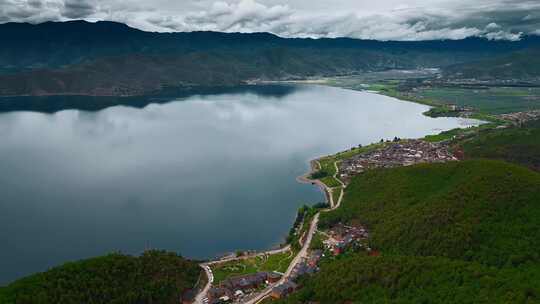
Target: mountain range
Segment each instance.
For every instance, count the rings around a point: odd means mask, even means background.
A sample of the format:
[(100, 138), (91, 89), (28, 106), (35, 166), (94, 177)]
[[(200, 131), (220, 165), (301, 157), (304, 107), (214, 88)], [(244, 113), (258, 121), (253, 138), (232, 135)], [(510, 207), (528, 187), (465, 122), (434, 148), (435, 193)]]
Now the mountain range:
[[(4, 45), (0, 50), (0, 96), (34, 95), (70, 95), (129, 96), (155, 93), (169, 87), (179, 88), (198, 86), (230, 86), (256, 80), (290, 80), (316, 77), (346, 75), (391, 69), (438, 68), (452, 67), (452, 75), (459, 75), (461, 64), (472, 62), (481, 63), (486, 58), (522, 58), (513, 54), (535, 54), (531, 50), (540, 49), (540, 36), (528, 36), (517, 42), (505, 41), (492, 41), (482, 38), (469, 38), (461, 40), (412, 41), (388, 41), (360, 40), (347, 38), (319, 39), (282, 38), (268, 33), (250, 33), (191, 32), (165, 33), (145, 32), (120, 23), (102, 21), (94, 23), (83, 21), (49, 22), (40, 24), (8, 23), (0, 25), (0, 37)], [(539, 73), (535, 71), (524, 76)], [(485, 70), (482, 75), (490, 75)]]

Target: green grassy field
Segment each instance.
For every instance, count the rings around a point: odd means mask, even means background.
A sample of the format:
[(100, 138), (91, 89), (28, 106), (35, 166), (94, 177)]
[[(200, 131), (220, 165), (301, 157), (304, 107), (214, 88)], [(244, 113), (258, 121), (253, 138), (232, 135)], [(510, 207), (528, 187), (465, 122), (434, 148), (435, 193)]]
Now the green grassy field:
[(214, 283), (217, 284), (228, 278), (241, 275), (251, 274), (264, 271), (275, 271), (284, 273), (287, 269), (294, 256), (294, 252), (286, 252), (282, 253), (263, 257), (258, 257), (212, 266), (212, 270), (214, 275)]
[(336, 173), (336, 169), (334, 163), (342, 160), (347, 159), (355, 155), (368, 152), (377, 149), (382, 148), (389, 143), (376, 143), (362, 147), (355, 147), (351, 149), (345, 151), (339, 152), (333, 155), (324, 157), (318, 160), (322, 171), (327, 172), (328, 176), (325, 177), (319, 180), (331, 188), (338, 187), (342, 184), (333, 177)]
[(457, 113), (446, 110), (441, 106), (453, 103), (460, 106), (468, 106), (473, 107), (476, 111), (472, 118), (488, 120), (492, 120), (491, 115), (529, 110), (540, 109), (540, 88), (536, 87), (503, 87), (477, 88), (449, 87), (435, 86), (427, 88), (420, 86), (417, 91), (406, 90), (405, 92), (401, 86), (408, 79), (394, 79), (354, 77), (345, 77), (328, 79), (326, 84), (333, 86), (356, 90), (372, 90), (388, 96), (432, 106), (437, 108), (425, 113), (429, 116), (455, 116)]
[(494, 129), (500, 124), (494, 123), (486, 123), (481, 125), (473, 127), (465, 128), (458, 128), (442, 132), (438, 134), (425, 136), (423, 139), (429, 142), (438, 142), (450, 140), (454, 139), (456, 137), (461, 136), (468, 137), (472, 137), (481, 132)]
[(322, 233), (318, 232), (316, 232), (313, 237), (312, 241), (309, 248), (312, 250), (318, 249), (323, 250), (324, 248), (323, 242), (326, 238)]
[[(447, 131), (442, 132), (438, 134), (425, 136), (424, 140), (431, 142), (439, 142), (453, 139), (455, 136), (466, 133), (468, 131), (461, 129), (457, 128), (459, 129), (454, 129)], [(471, 131), (470, 129), (469, 132)]]
[(446, 104), (450, 103), (462, 106), (471, 106), (477, 110), (484, 113), (495, 114), (524, 111), (529, 110), (540, 109), (540, 88), (497, 87), (486, 89), (445, 88), (441, 87), (434, 87), (436, 88), (422, 89), (417, 93), (420, 98), (430, 100), (439, 101)]
[(332, 193), (332, 197), (335, 205), (336, 204), (337, 204), (342, 191), (342, 188), (340, 187), (338, 188), (334, 188)]

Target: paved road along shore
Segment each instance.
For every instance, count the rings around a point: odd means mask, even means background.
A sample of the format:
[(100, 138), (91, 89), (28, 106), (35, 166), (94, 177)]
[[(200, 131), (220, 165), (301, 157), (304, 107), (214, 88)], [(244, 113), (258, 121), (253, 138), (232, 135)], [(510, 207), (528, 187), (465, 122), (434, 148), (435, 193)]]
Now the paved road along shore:
[[(320, 212), (313, 217), (306, 239), (302, 248), (290, 264), (287, 270), (281, 279), (277, 282), (269, 286), (252, 299), (247, 300), (244, 304), (256, 304), (268, 297), (274, 287), (282, 284), (289, 279), (292, 272), (296, 265), (308, 256), (308, 251), (314, 235), (317, 230)], [(275, 254), (284, 252), (290, 249), (290, 245), (283, 248), (241, 257), (236, 257), (220, 260), (212, 261), (201, 264), (201, 266), (207, 274), (208, 282), (204, 288), (200, 291), (195, 300), (195, 303), (200, 304), (204, 304), (203, 298), (206, 298), (213, 282), (213, 274), (210, 268), (211, 265), (219, 264), (237, 260), (247, 259), (259, 256)], [(339, 207), (343, 198), (344, 192), (346, 185), (336, 177), (339, 171), (337, 160), (334, 164), (336, 171), (334, 177), (343, 187), (339, 187), (340, 195), (336, 203), (334, 201), (332, 193), (335, 189), (330, 188), (325, 184), (317, 180), (316, 181), (310, 180), (306, 177), (316, 169), (314, 165), (315, 164), (320, 167), (318, 160), (311, 161), (311, 172), (297, 179), (302, 182), (315, 183), (323, 189), (326, 194), (331, 207), (322, 211), (323, 212), (328, 212), (334, 210)]]

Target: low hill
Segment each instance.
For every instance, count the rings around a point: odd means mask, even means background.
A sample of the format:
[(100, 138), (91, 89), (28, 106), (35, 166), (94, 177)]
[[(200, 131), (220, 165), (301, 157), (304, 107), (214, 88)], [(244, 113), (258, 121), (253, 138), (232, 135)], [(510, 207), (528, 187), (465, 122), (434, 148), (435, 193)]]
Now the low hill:
[(369, 69), (379, 69), (385, 64), (401, 67), (413, 67), (403, 58), (396, 58), (383, 54), (378, 54), (367, 51), (340, 49), (317, 51), (307, 49), (273, 48), (266, 49), (223, 51), (197, 51), (186, 53), (164, 54), (128, 54), (120, 56), (104, 57), (78, 64), (56, 69), (38, 69), (12, 74), (0, 75), (0, 95), (46, 95), (57, 94), (110, 96), (129, 95), (140, 95), (158, 92), (168, 87), (229, 86), (238, 85), (250, 80), (287, 80), (305, 77), (348, 74)]
[(481, 80), (523, 80), (534, 79), (540, 77), (540, 48), (533, 48), (520, 51), (514, 53), (493, 58), (459, 64), (446, 67), (444, 71), (447, 77), (454, 78), (475, 78)]
[(474, 261), (491, 266), (501, 267), (508, 264), (517, 264), (528, 261), (539, 262), (540, 247), (540, 174), (521, 167), (502, 162), (486, 160), (461, 161), (442, 164), (430, 164), (386, 170), (371, 171), (355, 178), (347, 188), (342, 208), (321, 217), (322, 227), (341, 221), (347, 222), (358, 220), (369, 227), (371, 246), (386, 254), (395, 254), (419, 256), (438, 256), (469, 261)]
[(362, 253), (352, 253), (323, 262), (320, 273), (302, 280), (303, 288), (288, 299), (277, 303), (306, 303), (313, 301), (325, 303), (533, 303), (540, 300), (540, 174), (522, 167), (499, 161), (485, 160), (471, 160), (441, 164), (427, 164), (391, 169), (370, 171), (354, 178), (348, 187), (341, 208), (323, 215), (319, 224), (323, 227), (339, 222), (353, 223), (359, 221), (370, 229), (370, 246), (382, 252), (380, 257), (369, 257)]
[(510, 162), (523, 165), (540, 172), (540, 120), (527, 123), (524, 126), (505, 129), (486, 129), (471, 139), (467, 140), (460, 144), (463, 148), (464, 156), (469, 159), (474, 158), (483, 158), (504, 160)]
[(499, 269), (485, 266), (478, 263), (460, 261), (437, 257), (390, 256), (369, 257), (359, 254), (354, 254), (322, 265), (318, 274), (301, 282), (304, 287), (292, 296), (276, 303), (411, 303), (483, 303), (487, 304), (498, 303), (537, 303), (540, 299), (540, 267), (536, 266), (525, 271), (509, 268)]
[(195, 287), (201, 275), (201, 269), (196, 263), (187, 260), (175, 254), (158, 251), (149, 251), (138, 257), (119, 254), (112, 254), (105, 256), (66, 264), (52, 269), (43, 273), (39, 273), (17, 281), (0, 290), (0, 304), (31, 304), (35, 303), (44, 304), (71, 303), (76, 304), (85, 303), (89, 304), (94, 303), (179, 303), (184, 292)]

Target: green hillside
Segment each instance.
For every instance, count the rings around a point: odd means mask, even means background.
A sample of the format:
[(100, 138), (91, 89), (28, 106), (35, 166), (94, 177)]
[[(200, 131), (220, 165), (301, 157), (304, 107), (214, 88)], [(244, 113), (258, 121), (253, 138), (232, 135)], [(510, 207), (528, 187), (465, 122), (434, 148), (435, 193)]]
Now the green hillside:
[(429, 164), (368, 172), (356, 177), (347, 188), (344, 201), (338, 210), (321, 215), (320, 228), (339, 222), (353, 223), (358, 220), (370, 229), (370, 246), (380, 251), (382, 257), (368, 257), (361, 253), (353, 253), (323, 262), (320, 273), (304, 279), (302, 289), (282, 303), (305, 303), (313, 300), (322, 303), (344, 303), (350, 301), (354, 303), (537, 303), (540, 298), (540, 174), (522, 167), (499, 161), (485, 160), (471, 160), (442, 164)]
[(371, 171), (354, 179), (347, 189), (342, 208), (321, 217), (321, 223), (323, 227), (339, 221), (351, 221), (357, 219), (368, 226), (371, 232), (371, 245), (385, 254), (396, 254), (426, 256), (439, 256), (472, 261), (499, 267), (512, 263), (528, 261), (538, 261), (540, 248), (540, 174), (524, 168), (501, 162), (484, 160), (469, 161), (440, 164), (430, 164), (386, 170)]
[[(471, 87), (467, 88), (463, 87), (446, 87), (434, 86), (421, 88), (415, 92), (415, 96), (421, 96), (420, 101), (424, 102), (428, 101), (432, 104), (455, 104), (459, 106), (471, 107), (482, 113), (495, 114), (499, 114), (540, 109), (540, 88), (536, 87), (532, 88), (526, 87), (499, 87), (479, 88)], [(443, 115), (452, 114), (447, 111), (442, 113)]]
[(201, 269), (196, 263), (187, 260), (173, 253), (158, 251), (149, 251), (138, 257), (119, 254), (112, 254), (105, 256), (66, 264), (52, 269), (43, 273), (39, 273), (17, 281), (0, 290), (0, 304), (47, 304), (114, 303), (179, 303), (184, 292), (189, 289), (194, 288), (201, 274)]
[(445, 69), (445, 74), (450, 77), (465, 78), (492, 79), (522, 79), (535, 78), (540, 76), (540, 49), (536, 48), (523, 50), (510, 54), (482, 60), (451, 66)]
[(526, 271), (509, 268), (499, 269), (485, 266), (478, 263), (453, 260), (437, 257), (386, 256), (376, 258), (355, 254), (323, 265), (320, 273), (314, 277), (302, 282), (304, 286), (301, 290), (279, 303), (307, 303), (312, 300), (321, 303), (482, 303), (535, 303), (540, 301), (540, 268), (537, 266)]
[(465, 141), (462, 145), (466, 158), (486, 158), (503, 160), (523, 165), (535, 170), (540, 171), (540, 121), (533, 121), (519, 128), (499, 129), (491, 129), (485, 130), (470, 140)]

